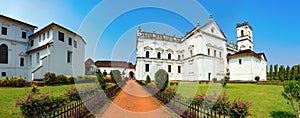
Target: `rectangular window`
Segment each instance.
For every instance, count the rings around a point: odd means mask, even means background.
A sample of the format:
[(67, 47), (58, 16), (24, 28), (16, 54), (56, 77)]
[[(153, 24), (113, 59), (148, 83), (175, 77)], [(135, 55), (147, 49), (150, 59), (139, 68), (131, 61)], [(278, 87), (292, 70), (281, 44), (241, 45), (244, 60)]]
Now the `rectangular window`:
[(216, 57), (216, 50), (214, 50), (214, 57)]
[(6, 77), (6, 72), (2, 72), (1, 75), (2, 77)]
[(219, 55), (221, 59), (222, 57), (222, 52), (219, 52)]
[(30, 55), (29, 58), (29, 64), (31, 67), (32, 63), (32, 55)]
[(242, 62), (242, 59), (239, 59), (239, 63), (241, 66)]
[(41, 35), (39, 35), (39, 42), (41, 42)]
[(20, 66), (23, 67), (24, 65), (24, 58), (20, 58)]
[(7, 35), (7, 27), (2, 27), (1, 35), (2, 34), (3, 35)]
[(40, 61), (40, 54), (38, 52), (36, 55), (36, 63), (39, 63)]
[(73, 52), (69, 51), (67, 53), (67, 61), (68, 63), (72, 63), (72, 53)]
[(178, 66), (178, 73), (181, 73), (181, 66)]
[(73, 41), (71, 37), (69, 37), (68, 44), (72, 46), (72, 41)]
[(22, 33), (22, 38), (25, 39), (27, 38), (27, 34), (24, 30)]
[(46, 35), (48, 39), (50, 36), (50, 34), (48, 30), (47, 32), (47, 35)]
[(59, 40), (63, 42), (64, 42), (64, 33), (60, 32), (59, 31), (58, 38)]
[(145, 72), (149, 72), (149, 64), (145, 64)]
[(77, 48), (77, 41), (74, 40), (74, 48)]
[(210, 56), (210, 49), (208, 49), (208, 56)]
[(178, 55), (178, 60), (182, 60), (180, 58), (180, 55)]
[(33, 47), (34, 45), (34, 40), (31, 40), (30, 42), (30, 46)]
[(171, 72), (171, 65), (168, 65), (168, 72)]
[(43, 33), (42, 38), (43, 42), (44, 41), (46, 37), (45, 38), (45, 33)]

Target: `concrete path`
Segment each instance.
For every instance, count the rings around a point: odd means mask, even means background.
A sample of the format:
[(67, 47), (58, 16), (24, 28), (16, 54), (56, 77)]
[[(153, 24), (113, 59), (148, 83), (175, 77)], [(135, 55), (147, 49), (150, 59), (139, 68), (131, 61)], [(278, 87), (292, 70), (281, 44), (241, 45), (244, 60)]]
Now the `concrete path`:
[(127, 83), (113, 101), (104, 111), (104, 112), (100, 114), (101, 115), (97, 117), (104, 118), (168, 118), (170, 117), (170, 113), (163, 109), (166, 109), (159, 102), (159, 101), (154, 98), (143, 88), (133, 80), (129, 80)]

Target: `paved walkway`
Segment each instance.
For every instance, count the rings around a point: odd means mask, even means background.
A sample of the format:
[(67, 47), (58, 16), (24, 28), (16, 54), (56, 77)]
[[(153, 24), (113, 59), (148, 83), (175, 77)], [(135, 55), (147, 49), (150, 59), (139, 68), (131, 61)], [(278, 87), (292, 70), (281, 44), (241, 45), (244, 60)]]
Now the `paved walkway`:
[(143, 88), (133, 80), (129, 80), (122, 90), (120, 92), (113, 101), (104, 111), (99, 117), (104, 118), (169, 118), (170, 116), (171, 115), (166, 112), (167, 111), (162, 109), (162, 105), (159, 104), (158, 99), (157, 101)]

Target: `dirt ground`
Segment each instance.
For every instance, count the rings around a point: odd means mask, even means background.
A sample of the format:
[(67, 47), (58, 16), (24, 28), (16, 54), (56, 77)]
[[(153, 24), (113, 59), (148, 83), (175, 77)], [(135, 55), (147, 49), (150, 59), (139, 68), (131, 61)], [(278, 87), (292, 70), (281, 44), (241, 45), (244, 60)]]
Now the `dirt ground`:
[(171, 114), (165, 111), (167, 110), (163, 110), (163, 108), (161, 104), (152, 97), (151, 96), (148, 92), (133, 80), (129, 80), (127, 83), (113, 101), (98, 117), (103, 118), (169, 118)]

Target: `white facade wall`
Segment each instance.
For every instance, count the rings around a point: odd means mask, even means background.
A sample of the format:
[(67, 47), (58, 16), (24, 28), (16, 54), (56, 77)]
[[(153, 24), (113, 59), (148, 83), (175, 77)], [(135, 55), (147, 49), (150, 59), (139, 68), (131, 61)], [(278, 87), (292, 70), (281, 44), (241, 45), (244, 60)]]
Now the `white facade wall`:
[[(254, 77), (258, 76), (260, 77), (260, 81), (266, 81), (266, 61), (255, 58), (257, 57), (251, 56), (243, 56), (245, 57), (240, 57), (234, 58), (229, 60), (230, 68), (230, 80), (238, 80), (251, 81), (255, 81)], [(240, 58), (241, 60), (241, 65), (239, 62)]]
[[(28, 39), (27, 37), (33, 33), (34, 28), (29, 26), (14, 22), (10, 21), (7, 21), (3, 19), (0, 19), (0, 31), (1, 33), (2, 27), (6, 27), (7, 29), (7, 35), (3, 35), (0, 33), (0, 45), (4, 44), (8, 46), (8, 64), (0, 64), (0, 78), (2, 78), (2, 72), (5, 72), (7, 77), (18, 76), (22, 76), (28, 78), (27, 67), (27, 63), (26, 52), (28, 43)], [(20, 59), (24, 57), (24, 66), (19, 65), (21, 64)], [(26, 32), (26, 38), (22, 38), (22, 32)]]
[[(0, 78), (2, 78), (2, 72), (5, 72), (7, 77), (17, 76), (21, 76), (26, 77), (28, 81), (32, 81), (34, 79), (42, 79), (45, 72), (53, 72), (56, 74), (70, 75), (75, 77), (84, 75), (84, 65), (85, 47), (85, 43), (83, 39), (79, 36), (62, 27), (55, 24), (51, 24), (37, 32), (33, 35), (34, 31), (36, 27), (14, 20), (8, 19), (1, 16), (0, 19), (0, 33), (2, 27), (7, 27), (7, 35), (0, 34), (0, 45), (5, 44), (8, 46), (8, 64), (0, 64)], [(58, 41), (58, 31), (64, 32), (64, 42)], [(67, 55), (68, 51), (72, 53), (71, 61), (69, 64), (67, 61)], [(20, 66), (20, 58), (24, 58), (24, 66)], [(72, 45), (68, 45), (69, 37), (73, 38), (72, 39)], [(22, 38), (22, 32), (26, 32), (26, 38)], [(77, 43), (77, 48), (74, 47), (74, 41), (78, 42)], [(33, 41), (33, 46), (31, 46), (31, 41)], [(25, 53), (30, 50), (30, 53)], [(53, 42), (49, 45), (46, 44)], [(48, 46), (43, 47), (44, 45)]]

